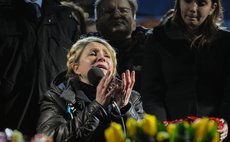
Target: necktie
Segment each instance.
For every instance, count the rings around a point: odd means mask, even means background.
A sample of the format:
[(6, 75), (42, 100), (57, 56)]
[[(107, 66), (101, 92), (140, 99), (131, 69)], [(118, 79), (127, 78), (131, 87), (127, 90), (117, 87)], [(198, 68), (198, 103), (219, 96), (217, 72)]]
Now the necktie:
[(35, 9), (37, 18), (41, 17), (41, 14), (40, 7), (36, 2), (32, 2), (33, 5)]

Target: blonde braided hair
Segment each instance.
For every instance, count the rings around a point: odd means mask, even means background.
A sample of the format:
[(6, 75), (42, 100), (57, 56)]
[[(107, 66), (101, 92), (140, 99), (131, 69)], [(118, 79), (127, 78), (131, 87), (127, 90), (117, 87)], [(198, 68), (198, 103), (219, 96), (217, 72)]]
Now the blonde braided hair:
[(97, 42), (103, 44), (108, 50), (111, 56), (113, 64), (113, 68), (115, 69), (114, 76), (116, 73), (117, 62), (116, 57), (116, 53), (112, 46), (105, 40), (97, 37), (91, 36), (89, 37), (83, 38), (79, 40), (74, 44), (73, 45), (67, 55), (67, 76), (70, 77), (77, 77), (77, 76), (74, 72), (72, 68), (72, 64), (74, 63), (78, 63), (85, 48), (89, 43), (93, 42)]

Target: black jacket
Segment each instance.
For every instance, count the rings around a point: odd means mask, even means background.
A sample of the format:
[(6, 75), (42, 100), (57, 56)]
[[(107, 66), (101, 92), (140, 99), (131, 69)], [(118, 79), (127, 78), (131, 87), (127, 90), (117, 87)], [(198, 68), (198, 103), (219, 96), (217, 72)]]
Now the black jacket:
[(37, 40), (39, 51), (39, 73), (38, 77), (39, 87), (39, 93), (41, 97), (49, 88), (52, 81), (58, 73), (63, 72), (66, 68), (67, 54), (69, 50), (79, 37), (82, 34), (80, 28), (80, 23), (85, 21), (80, 21), (74, 17), (72, 8), (62, 5), (60, 5), (59, 1), (54, 3), (50, 0), (43, 0), (43, 6), (41, 10), (43, 15), (38, 26), (38, 32), (37, 30), (38, 38), (38, 42)]
[[(96, 88), (92, 86), (83, 83), (77, 80), (71, 81), (68, 83), (65, 77), (65, 71), (56, 78), (52, 84), (51, 88), (44, 97), (41, 104), (41, 113), (37, 129), (39, 133), (43, 133), (49, 136), (53, 137), (54, 140), (58, 142), (62, 141), (62, 142), (66, 141), (91, 142), (95, 141), (96, 142), (100, 141), (101, 142), (105, 141), (104, 138), (104, 131), (109, 125), (111, 121), (115, 121), (121, 124), (121, 118), (111, 106), (103, 107), (95, 101)], [(121, 109), (121, 114), (123, 119), (125, 120), (129, 117), (132, 117), (138, 120), (143, 118), (144, 114), (141, 101), (140, 100), (140, 96), (137, 92), (133, 92), (130, 99), (130, 103), (128, 105)], [(72, 111), (67, 111), (69, 105)]]
[(80, 31), (79, 26), (79, 21), (72, 16), (73, 9), (66, 6), (61, 6), (59, 0), (43, 0), (41, 11), (42, 16), (38, 19), (32, 4), (28, 3), (28, 4), (23, 0), (12, 0), (4, 3), (0, 2), (0, 91), (1, 89), (0, 98), (0, 130), (6, 129), (6, 127), (19, 130), (24, 134), (33, 136), (35, 133), (35, 127), (38, 116), (39, 108), (38, 104), (39, 100), (39, 90), (42, 94), (49, 87), (52, 80), (56, 75), (59, 72), (65, 69), (66, 57), (68, 50), (77, 39)]
[(37, 86), (36, 82), (37, 74), (38, 50), (36, 44), (36, 33), (35, 29), (36, 25), (33, 21), (30, 16), (32, 13), (29, 6), (23, 5), (23, 9), (18, 10), (20, 5), (15, 5), (12, 3), (8, 3), (4, 5), (0, 5), (0, 91), (0, 131), (7, 127), (13, 129), (17, 129), (21, 131), (27, 135), (32, 135), (35, 133), (35, 129), (34, 125), (38, 116), (38, 105)]
[[(131, 71), (134, 70), (136, 73), (136, 79), (134, 87), (134, 90), (140, 92), (141, 86), (141, 79), (142, 65), (142, 61), (144, 49), (145, 46), (144, 45), (147, 38), (151, 30), (140, 26), (138, 26), (135, 31), (132, 32), (131, 38), (122, 40), (123, 41), (112, 41), (108, 40), (108, 41), (115, 50), (117, 54), (117, 64), (118, 62), (117, 68), (118, 76), (119, 76), (128, 69)], [(98, 33), (89, 33), (89, 36), (93, 35), (96, 36), (102, 37), (106, 39), (106, 37), (104, 37), (97, 32)]]
[(230, 47), (229, 49), (230, 41), (230, 33), (221, 29), (214, 33), (212, 43), (203, 47), (196, 48), (196, 47), (191, 48), (190, 46), (191, 42), (186, 38), (180, 27), (176, 27), (167, 25), (156, 27), (147, 41), (146, 50), (144, 55), (143, 72), (143, 88), (142, 93), (144, 109), (148, 113), (154, 114), (161, 120), (173, 120), (186, 117), (191, 115), (200, 117), (205, 116), (225, 118), (229, 122), (230, 114)]

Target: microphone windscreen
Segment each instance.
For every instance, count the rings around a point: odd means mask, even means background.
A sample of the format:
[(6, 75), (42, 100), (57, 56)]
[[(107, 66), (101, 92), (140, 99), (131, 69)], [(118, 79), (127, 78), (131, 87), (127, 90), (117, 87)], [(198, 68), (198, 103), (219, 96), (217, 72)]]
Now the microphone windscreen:
[(103, 71), (99, 68), (97, 67), (92, 67), (88, 72), (87, 74), (88, 78), (88, 79), (92, 85), (93, 84), (95, 86), (97, 86), (104, 75)]

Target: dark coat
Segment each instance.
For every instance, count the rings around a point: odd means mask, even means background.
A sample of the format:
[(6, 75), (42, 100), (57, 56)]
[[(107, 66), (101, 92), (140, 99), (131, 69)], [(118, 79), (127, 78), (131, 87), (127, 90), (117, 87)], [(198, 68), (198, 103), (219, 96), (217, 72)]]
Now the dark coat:
[[(144, 45), (150, 31), (151, 30), (140, 26), (138, 26), (134, 32), (132, 34), (131, 38), (127, 39), (125, 39), (122, 41), (112, 41), (108, 40), (108, 41), (115, 50), (117, 54), (117, 71), (119, 76), (128, 69), (131, 71), (134, 70), (136, 74), (136, 79), (134, 87), (134, 90), (140, 92), (141, 86), (141, 79), (142, 65), (142, 61), (144, 49)], [(106, 39), (106, 37), (104, 37), (98, 33), (91, 33), (88, 35), (92, 35), (102, 37)]]
[[(44, 97), (41, 104), (41, 113), (37, 129), (39, 133), (43, 133), (49, 136), (53, 137), (54, 140), (58, 142), (64, 141), (69, 142), (75, 141), (82, 142), (96, 142), (100, 141), (101, 142), (105, 141), (104, 138), (104, 131), (109, 125), (112, 120), (121, 124), (121, 117), (112, 109), (111, 105), (103, 107), (95, 101), (96, 93), (96, 88), (92, 86), (83, 83), (78, 80), (70, 81), (70, 83), (67, 82), (65, 77), (66, 73), (64, 72), (57, 77), (52, 84), (50, 89)], [(123, 119), (125, 120), (129, 117), (132, 117), (138, 120), (143, 118), (144, 113), (140, 99), (139, 93), (133, 91), (128, 105), (121, 109), (121, 114)], [(67, 111), (68, 106), (72, 106), (72, 111)]]
[(0, 91), (0, 131), (6, 128), (17, 129), (21, 131), (27, 135), (32, 135), (35, 133), (35, 129), (34, 125), (38, 116), (38, 100), (36, 84), (37, 72), (38, 50), (36, 44), (36, 33), (35, 29), (36, 25), (29, 15), (34, 13), (26, 10), (31, 10), (29, 6), (27, 8), (24, 4), (25, 8), (18, 10), (19, 8), (11, 3), (7, 3), (6, 5), (0, 5)]
[(80, 23), (83, 22), (73, 16), (73, 9), (53, 2), (49, 0), (43, 0), (43, 4), (42, 13), (43, 15), (38, 28), (38, 36), (39, 58), (39, 77), (38, 75), (39, 83), (39, 93), (41, 97), (49, 88), (52, 81), (58, 73), (63, 72), (66, 68), (67, 54), (69, 50), (79, 37), (82, 34), (80, 28)]
[(65, 69), (66, 57), (68, 50), (77, 39), (80, 31), (79, 26), (79, 22), (72, 15), (73, 9), (66, 6), (61, 6), (59, 0), (43, 0), (41, 11), (42, 15), (39, 19), (36, 16), (36, 12), (31, 3), (26, 4), (24, 0), (13, 0), (0, 4), (0, 91), (1, 89), (0, 98), (0, 130), (6, 129), (6, 127), (19, 130), (24, 134), (33, 136), (35, 133), (35, 129), (37, 121), (39, 109), (38, 103), (39, 101), (39, 91), (41, 96), (49, 86), (52, 80), (56, 75), (56, 74)]
[(218, 30), (213, 37), (212, 43), (207, 46), (196, 48), (197, 47), (191, 48), (190, 46), (191, 42), (186, 38), (180, 28), (177, 28), (168, 25), (164, 26), (156, 27), (147, 41), (145, 55), (144, 53), (143, 78), (143, 84), (142, 93), (144, 109), (148, 113), (154, 114), (161, 120), (173, 120), (190, 116), (199, 116), (197, 117), (208, 116), (224, 118), (229, 122), (230, 112), (230, 47), (229, 49), (230, 41), (230, 34), (228, 31)]

